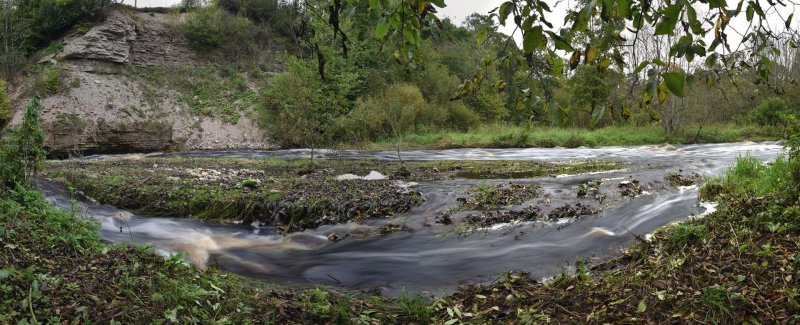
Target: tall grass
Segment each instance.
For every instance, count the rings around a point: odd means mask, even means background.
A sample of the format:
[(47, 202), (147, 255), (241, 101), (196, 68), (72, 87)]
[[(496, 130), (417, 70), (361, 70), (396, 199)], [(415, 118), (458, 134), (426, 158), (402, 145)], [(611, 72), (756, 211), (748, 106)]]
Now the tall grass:
[(774, 163), (767, 164), (754, 157), (747, 155), (737, 159), (736, 164), (729, 169), (725, 176), (712, 180), (701, 190), (701, 197), (708, 199), (715, 199), (720, 193), (740, 197), (762, 196), (791, 190), (794, 185), (791, 176), (792, 171), (800, 167), (800, 162), (796, 159), (791, 161), (782, 156), (778, 157)]

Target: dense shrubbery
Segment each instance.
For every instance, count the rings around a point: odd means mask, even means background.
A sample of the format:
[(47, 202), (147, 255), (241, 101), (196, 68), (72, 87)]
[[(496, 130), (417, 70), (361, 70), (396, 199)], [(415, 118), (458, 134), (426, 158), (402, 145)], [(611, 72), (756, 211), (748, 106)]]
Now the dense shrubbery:
[(257, 32), (256, 28), (251, 21), (244, 17), (232, 14), (220, 9), (218, 6), (206, 6), (197, 9), (190, 13), (182, 27), (191, 44), (199, 48), (205, 49), (214, 48), (241, 49), (246, 47), (255, 41)]
[(773, 97), (766, 100), (759, 105), (755, 110), (753, 117), (754, 121), (761, 125), (783, 129), (786, 129), (790, 123), (791, 116), (800, 116), (800, 108), (798, 108), (797, 104), (790, 100), (788, 102), (786, 99)]
[(360, 81), (357, 74), (347, 72), (337, 73), (329, 73), (327, 80), (321, 80), (310, 62), (287, 56), (284, 72), (274, 77), (269, 86), (265, 88), (262, 96), (264, 101), (263, 122), (267, 124), (275, 137), (290, 146), (310, 146), (314, 147), (329, 143), (329, 138), (326, 129), (333, 119), (347, 112), (353, 104), (354, 94), (360, 85)]
[(257, 1), (237, 0), (219, 0), (218, 2), (220, 7), (231, 13), (243, 15), (257, 24), (264, 25), (284, 36), (295, 36), (299, 32), (298, 28), (303, 28), (295, 20), (300, 4), (296, 1), (292, 2), (281, 0), (261, 0)]
[(427, 102), (419, 88), (412, 84), (402, 83), (390, 86), (381, 93), (375, 96), (358, 102), (352, 112), (338, 120), (333, 133), (338, 135), (337, 138), (357, 142), (383, 138), (395, 138), (405, 134), (422, 132), (439, 129), (458, 129), (476, 125), (479, 121), (478, 116), (459, 102), (451, 103), (436, 104)]
[(28, 180), (32, 177), (39, 168), (45, 158), (45, 154), (43, 149), (44, 139), (44, 133), (38, 123), (38, 117), (42, 108), (38, 96), (35, 96), (27, 106), (22, 125), (4, 134), (0, 140), (0, 159), (3, 163), (0, 166), (0, 189), (14, 188), (20, 185), (27, 185)]
[(9, 96), (6, 82), (4, 80), (0, 80), (0, 131), (9, 123), (12, 117), (12, 111), (13, 107)]
[(4, 69), (3, 73), (8, 77), (12, 76), (31, 54), (49, 44), (51, 40), (55, 39), (81, 21), (92, 21), (102, 17), (104, 9), (113, 2), (108, 0), (19, 0), (7, 4), (7, 8), (0, 11), (0, 25), (6, 26), (0, 32), (0, 38), (7, 40), (6, 46), (0, 47), (0, 63)]

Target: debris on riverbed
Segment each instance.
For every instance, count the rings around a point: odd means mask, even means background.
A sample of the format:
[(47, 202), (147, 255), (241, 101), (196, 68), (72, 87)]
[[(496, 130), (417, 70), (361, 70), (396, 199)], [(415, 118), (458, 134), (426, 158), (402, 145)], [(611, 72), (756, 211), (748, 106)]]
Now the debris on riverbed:
[(682, 170), (677, 172), (671, 173), (666, 175), (665, 178), (671, 185), (675, 187), (695, 185), (703, 180), (703, 177), (699, 174), (695, 172), (688, 174), (684, 174)]
[(544, 219), (540, 207), (532, 205), (524, 209), (514, 211), (504, 210), (492, 211), (481, 213), (477, 213), (471, 214), (464, 218), (464, 222), (469, 225), (480, 228), (485, 228), (500, 224), (527, 221), (535, 221)]
[(547, 214), (547, 221), (557, 221), (563, 219), (571, 219), (586, 216), (599, 214), (600, 210), (578, 202), (574, 204), (566, 204), (562, 206), (556, 208), (552, 210)]
[[(463, 221), (472, 228), (486, 228), (502, 224), (508, 224), (529, 221), (534, 221), (557, 222), (563, 220), (574, 220), (582, 217), (599, 214), (600, 210), (579, 202), (572, 204), (564, 204), (545, 213), (546, 209), (536, 205), (532, 205), (520, 210), (501, 210), (473, 213), (466, 216)], [(450, 220), (448, 215), (447, 220)]]
[(643, 193), (646, 188), (640, 184), (639, 180), (633, 180), (631, 181), (624, 181), (620, 182), (618, 186), (620, 193), (623, 197), (635, 197)]
[(398, 223), (394, 222), (390, 222), (390, 223), (385, 224), (378, 229), (377, 231), (378, 233), (383, 235), (395, 233), (403, 231), (410, 231), (410, 228), (409, 228), (403, 224)]
[(601, 204), (605, 202), (608, 197), (608, 195), (601, 192), (601, 185), (603, 185), (603, 179), (596, 179), (598, 180), (593, 180), (583, 183), (578, 186), (577, 197), (582, 198), (590, 197), (601, 203)]
[(457, 198), (461, 204), (460, 208), (464, 210), (471, 210), (478, 209), (485, 210), (514, 205), (521, 204), (538, 196), (541, 194), (541, 187), (534, 184), (527, 185), (521, 184), (507, 183), (509, 184), (493, 185), (482, 184), (471, 190), (468, 198)]

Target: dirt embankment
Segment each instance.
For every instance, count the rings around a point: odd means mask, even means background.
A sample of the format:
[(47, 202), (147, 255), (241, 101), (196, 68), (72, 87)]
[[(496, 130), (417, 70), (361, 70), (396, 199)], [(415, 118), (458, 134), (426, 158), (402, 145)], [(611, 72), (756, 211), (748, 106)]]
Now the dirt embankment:
[[(196, 51), (175, 26), (185, 17), (178, 14), (151, 13), (137, 12), (130, 9), (116, 8), (109, 12), (105, 21), (85, 30), (72, 32), (43, 51), (37, 63), (25, 69), (14, 81), (10, 92), (16, 106), (12, 125), (20, 124), (25, 104), (37, 93), (41, 94), (44, 108), (40, 119), (47, 135), (46, 146), (52, 154), (58, 156), (99, 153), (143, 152), (170, 150), (241, 149), (271, 149), (275, 146), (256, 122), (253, 101), (218, 101), (213, 104), (194, 94), (219, 91), (190, 83), (180, 90), (163, 80), (187, 78), (197, 71), (216, 71), (229, 62), (217, 57)], [(248, 88), (245, 80), (237, 91), (247, 95), (258, 93), (255, 87)], [(214, 105), (228, 107), (225, 114), (210, 114), (213, 110), (207, 106)], [(215, 75), (202, 75), (196, 79), (214, 79)], [(156, 72), (161, 78), (152, 78)]]

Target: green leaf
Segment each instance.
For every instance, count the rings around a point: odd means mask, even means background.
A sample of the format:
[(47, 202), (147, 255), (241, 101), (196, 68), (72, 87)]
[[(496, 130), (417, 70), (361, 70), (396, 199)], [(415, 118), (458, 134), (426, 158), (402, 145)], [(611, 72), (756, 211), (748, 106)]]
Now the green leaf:
[(523, 49), (525, 53), (531, 53), (537, 49), (542, 49), (546, 47), (546, 39), (543, 33), (541, 26), (535, 26), (525, 34), (523, 41)]
[(552, 63), (553, 67), (551, 73), (554, 77), (556, 77), (561, 76), (564, 72), (564, 59), (559, 56), (558, 56), (551, 52), (552, 58), (553, 56)]
[(642, 62), (641, 62), (637, 67), (634, 72), (634, 73), (638, 74), (639, 73), (650, 64), (650, 62), (646, 60)]
[(603, 70), (607, 69), (610, 65), (611, 64), (611, 60), (608, 58), (602, 58), (599, 63), (599, 67)]
[(592, 111), (592, 115), (590, 123), (590, 128), (594, 128), (600, 121), (604, 116), (605, 114), (605, 106), (600, 105)]
[(759, 17), (764, 18), (765, 18), (765, 14), (762, 8), (758, 2), (750, 1), (750, 5), (754, 8), (755, 12)]
[(727, 4), (725, 0), (710, 0), (708, 1), (709, 7), (710, 9), (719, 8), (724, 8), (728, 5)]
[(637, 308), (637, 313), (642, 313), (646, 311), (647, 307), (647, 305), (645, 301), (643, 300), (641, 300), (638, 305)]
[(380, 22), (376, 27), (375, 32), (375, 37), (378, 39), (383, 39), (388, 34), (389, 28), (388, 23), (384, 22)]
[(578, 66), (580, 62), (580, 59), (581, 55), (580, 51), (574, 51), (569, 61), (569, 65), (571, 70), (575, 70)]
[(682, 5), (676, 4), (665, 7), (662, 13), (662, 18), (656, 26), (655, 35), (673, 35), (675, 28), (680, 16), (681, 10)]
[(552, 116), (552, 120), (555, 125), (556, 126), (560, 126), (562, 123), (562, 116), (560, 108), (558, 107), (558, 103), (554, 100), (553, 100), (547, 104), (547, 109), (551, 112)]
[(444, 8), (447, 7), (445, 1), (446, 0), (430, 0), (434, 5), (440, 8)]
[(511, 1), (506, 1), (499, 7), (498, 16), (498, 20), (501, 25), (505, 26), (505, 23), (508, 17), (511, 12), (514, 5), (515, 4)]
[(574, 49), (566, 39), (559, 35), (551, 31), (547, 31), (556, 48), (556, 49), (565, 51), (566, 52), (572, 52), (576, 51)]
[(589, 64), (590, 63), (594, 62), (594, 60), (596, 57), (596, 53), (597, 53), (596, 49), (592, 44), (588, 45), (585, 51), (585, 63)]
[(482, 45), (485, 42), (488, 37), (489, 31), (487, 26), (483, 26), (477, 30), (476, 40), (478, 45)]
[(413, 29), (409, 28), (403, 30), (403, 35), (406, 42), (413, 45), (418, 45), (420, 40), (417, 31)]
[(793, 13), (789, 15), (785, 22), (785, 27), (788, 31), (791, 27), (791, 23), (793, 18)]
[(631, 0), (619, 0), (617, 3), (617, 10), (619, 15), (624, 18), (630, 18), (631, 10)]
[(671, 92), (677, 96), (682, 97), (684, 96), (684, 89), (686, 85), (686, 77), (684, 73), (676, 72), (672, 72), (663, 74), (664, 79), (667, 87)]
[(702, 26), (700, 22), (697, 18), (696, 12), (694, 8), (690, 5), (687, 5), (686, 13), (687, 11), (687, 17), (689, 21), (689, 25), (693, 33), (698, 35), (703, 33)]
[(755, 11), (753, 6), (752, 5), (748, 5), (746, 12), (746, 18), (748, 22), (752, 21), (753, 20)]

